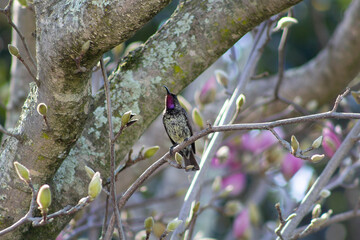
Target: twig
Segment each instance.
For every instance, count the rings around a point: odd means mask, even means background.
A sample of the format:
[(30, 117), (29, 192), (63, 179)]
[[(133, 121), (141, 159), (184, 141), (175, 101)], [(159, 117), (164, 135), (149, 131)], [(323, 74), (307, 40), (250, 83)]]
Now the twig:
[[(286, 239), (288, 239), (292, 236), (295, 229), (300, 222), (303, 218), (311, 209), (314, 203), (318, 198), (320, 191), (325, 187), (329, 180), (332, 175), (340, 164), (342, 160), (352, 147), (354, 143), (354, 137), (358, 136), (360, 132), (360, 120), (354, 126), (341, 145), (330, 160), (322, 172), (306, 195), (296, 211), (296, 217), (295, 217), (285, 225), (282, 232), (282, 236)], [(328, 112), (331, 114), (334, 112)]]
[(342, 94), (338, 95), (336, 99), (332, 110), (330, 111), (332, 112), (336, 112), (339, 105), (343, 98), (349, 93), (350, 89), (350, 88), (347, 87), (345, 91)]
[(2, 127), (4, 126), (0, 125), (0, 132), (4, 134), (15, 138), (19, 141), (22, 141), (22, 139), (21, 135), (17, 134), (15, 134), (11, 133), (4, 128)]
[[(34, 60), (27, 46), (27, 44), (25, 38), (17, 27), (14, 23), (11, 18), (11, 9), (13, 1), (14, 0), (9, 0), (8, 4), (7, 5), (4, 9), (0, 9), (0, 13), (2, 13), (6, 16), (8, 23), (12, 26), (19, 36), (24, 46), (24, 48), (27, 54), (28, 58), (32, 64), (35, 69), (36, 69), (36, 65)], [(30, 74), (32, 74), (29, 68), (28, 70)]]
[(290, 238), (293, 239), (295, 239), (302, 238), (321, 229), (326, 227), (334, 223), (335, 223), (348, 220), (355, 217), (359, 217), (360, 215), (360, 210), (357, 210), (355, 213), (354, 210), (351, 210), (346, 212), (335, 215), (331, 217), (318, 227), (305, 232), (303, 231), (308, 227), (306, 226), (305, 226), (298, 228), (294, 231), (294, 237)]
[(32, 192), (32, 198), (31, 200), (29, 209), (27, 213), (20, 219), (18, 221), (7, 228), (4, 229), (0, 231), (0, 236), (4, 235), (12, 231), (25, 223), (30, 221), (30, 219), (33, 215), (34, 209), (35, 211), (36, 203), (37, 191), (35, 190), (31, 181), (31, 179), (28, 183), (28, 185), (30, 188)]
[[(105, 93), (106, 97), (107, 115), (109, 127), (109, 133), (110, 155), (110, 198), (112, 202), (114, 210), (114, 213), (116, 217), (116, 221), (119, 232), (120, 239), (124, 239), (124, 235), (123, 230), (121, 224), (121, 219), (119, 210), (117, 206), (117, 202), (115, 184), (115, 142), (112, 120), (112, 113), (110, 93), (109, 84), (105, 69), (103, 58), (102, 59), (101, 57), (100, 62), (102, 73), (104, 80)], [(105, 239), (109, 239), (109, 236), (113, 234), (112, 233), (113, 231), (109, 232), (109, 227), (106, 232), (104, 240)]]
[(282, 230), (286, 223), (287, 222), (283, 219), (282, 214), (280, 207), (280, 203), (276, 203), (275, 206), (276, 209), (278, 213), (278, 216), (280, 223), (279, 227), (275, 230), (276, 235), (282, 240), (284, 240), (281, 234), (281, 230)]

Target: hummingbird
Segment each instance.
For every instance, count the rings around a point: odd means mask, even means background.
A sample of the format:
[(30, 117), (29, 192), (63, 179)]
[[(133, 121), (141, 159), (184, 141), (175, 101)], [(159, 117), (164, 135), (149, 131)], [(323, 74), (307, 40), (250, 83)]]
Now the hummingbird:
[[(190, 124), (188, 116), (185, 109), (181, 106), (176, 95), (170, 92), (168, 88), (164, 86), (167, 92), (165, 99), (165, 109), (163, 113), (163, 124), (165, 128), (167, 134), (171, 141), (173, 145), (170, 149), (170, 154), (172, 154), (172, 148), (181, 143), (189, 138), (193, 135), (192, 128)], [(185, 167), (192, 165), (194, 167), (185, 171), (193, 170), (194, 171), (199, 170), (199, 166), (194, 156), (195, 152), (195, 143), (193, 143), (184, 149), (179, 152), (184, 159)]]

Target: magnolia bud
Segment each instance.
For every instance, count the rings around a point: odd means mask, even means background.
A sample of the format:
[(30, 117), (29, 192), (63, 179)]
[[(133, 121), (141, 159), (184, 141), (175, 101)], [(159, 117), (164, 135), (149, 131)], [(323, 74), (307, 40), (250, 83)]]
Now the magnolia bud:
[(20, 179), (26, 182), (29, 182), (30, 180), (30, 174), (28, 169), (23, 165), (16, 161), (15, 160), (14, 164), (16, 171)]
[(11, 55), (15, 56), (16, 57), (20, 57), (19, 51), (17, 47), (13, 45), (9, 44), (8, 45), (8, 49)]
[(299, 149), (299, 143), (295, 136), (293, 135), (292, 134), (291, 141), (291, 152), (292, 154), (296, 154), (298, 149)]
[(321, 146), (323, 138), (323, 136), (318, 137), (316, 140), (313, 141), (312, 146), (314, 149), (319, 148)]
[(100, 173), (98, 172), (96, 172), (92, 178), (91, 182), (89, 183), (88, 190), (88, 194), (90, 198), (91, 201), (95, 199), (100, 193), (102, 189), (102, 179), (100, 177)]
[(289, 27), (294, 24), (298, 23), (297, 19), (290, 17), (282, 17), (278, 22), (276, 27), (275, 27), (273, 31), (277, 31), (281, 29), (283, 29), (287, 27)]
[(47, 112), (47, 108), (48, 109), (46, 104), (44, 103), (39, 103), (37, 107), (37, 113), (38, 111), (39, 115), (44, 116), (46, 116)]
[(146, 231), (151, 232), (154, 225), (154, 221), (153, 217), (150, 217), (146, 218), (144, 222), (144, 226), (146, 230)]
[(132, 113), (131, 109), (130, 111), (124, 113), (121, 119), (121, 126), (124, 127), (127, 125), (131, 118)]
[(39, 208), (42, 214), (46, 214), (48, 212), (48, 208), (51, 204), (51, 193), (49, 185), (46, 184), (40, 187), (37, 197), (37, 202), (39, 206)]
[(168, 223), (166, 230), (167, 232), (171, 232), (175, 230), (183, 221), (182, 220), (178, 220), (176, 217), (175, 219)]
[(246, 99), (244, 94), (240, 94), (236, 101), (236, 105), (238, 112), (244, 104)]
[(204, 126), (204, 122), (202, 117), (198, 109), (196, 108), (194, 108), (192, 112), (192, 116), (194, 123), (200, 127), (202, 129)]
[(321, 155), (319, 154), (315, 154), (311, 156), (311, 161), (314, 163), (320, 162), (324, 157), (326, 155), (322, 154)]
[(312, 212), (312, 216), (313, 220), (314, 218), (318, 218), (320, 216), (321, 212), (321, 206), (320, 204), (316, 204), (313, 209)]
[(181, 155), (181, 153), (180, 155), (177, 151), (175, 154), (175, 158), (176, 162), (180, 165), (182, 165), (183, 161), (183, 157)]
[(229, 79), (228, 75), (223, 71), (221, 70), (215, 70), (215, 76), (218, 83), (226, 88), (228, 87), (228, 83)]
[(93, 170), (94, 169), (89, 168), (91, 167), (85, 166), (85, 170), (88, 176), (92, 179), (95, 173)]
[(159, 149), (161, 147), (157, 146), (153, 146), (148, 148), (146, 150), (145, 148), (144, 157), (146, 159), (152, 157)]

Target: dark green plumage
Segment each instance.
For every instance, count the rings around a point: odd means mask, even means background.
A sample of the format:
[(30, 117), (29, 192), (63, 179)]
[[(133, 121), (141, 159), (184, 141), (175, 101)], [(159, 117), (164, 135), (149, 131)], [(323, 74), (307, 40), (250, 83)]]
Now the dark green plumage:
[[(167, 89), (167, 94), (165, 98), (165, 109), (163, 115), (163, 123), (168, 136), (173, 144), (173, 147), (181, 143), (188, 138), (192, 136), (192, 130), (191, 126), (189, 122), (188, 116), (184, 108), (182, 108), (178, 100), (176, 95), (170, 92), (166, 86), (163, 86)], [(194, 167), (191, 169), (194, 171), (199, 170), (199, 166), (197, 163), (194, 155), (195, 151), (195, 143), (193, 143), (181, 151), (179, 153), (183, 156), (184, 160), (185, 166), (193, 165)]]

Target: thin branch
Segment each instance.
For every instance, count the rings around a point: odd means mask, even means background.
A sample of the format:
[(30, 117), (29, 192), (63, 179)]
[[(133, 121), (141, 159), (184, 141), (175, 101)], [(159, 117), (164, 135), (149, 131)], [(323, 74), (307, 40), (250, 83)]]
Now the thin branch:
[[(105, 93), (106, 97), (107, 115), (109, 127), (109, 133), (110, 155), (110, 198), (113, 204), (114, 212), (116, 218), (116, 222), (119, 232), (120, 239), (124, 239), (124, 235), (122, 227), (121, 222), (120, 212), (117, 206), (117, 202), (115, 184), (115, 142), (112, 120), (112, 113), (110, 93), (109, 83), (105, 69), (103, 58), (101, 58), (100, 61), (101, 68), (104, 81)], [(104, 239), (108, 239), (112, 235), (113, 231), (108, 228), (105, 235)]]
[(37, 191), (35, 190), (31, 181), (31, 180), (28, 182), (27, 183), (30, 188), (32, 192), (32, 198), (30, 204), (29, 210), (28, 211), (23, 217), (13, 224), (7, 228), (4, 229), (0, 231), (0, 236), (4, 235), (12, 231), (18, 227), (30, 221), (30, 219), (33, 215), (34, 209), (35, 211), (36, 203)]
[(0, 127), (0, 132), (4, 134), (15, 138), (19, 141), (22, 141), (22, 139), (21, 135), (17, 134), (10, 133), (10, 132), (5, 129), (1, 124)]
[[(295, 212), (296, 216), (290, 221), (286, 224), (282, 232), (282, 234), (285, 239), (289, 239), (293, 234), (294, 230), (303, 218), (311, 209), (313, 205), (318, 198), (320, 191), (324, 188), (339, 165), (345, 156), (353, 146), (354, 142), (354, 137), (358, 136), (360, 132), (360, 120), (354, 126), (340, 146), (335, 153), (328, 163), (325, 168), (312, 186)], [(334, 112), (329, 112), (330, 115)]]
[(305, 226), (298, 228), (294, 231), (294, 237), (290, 238), (293, 239), (295, 239), (302, 238), (322, 229), (334, 223), (345, 221), (355, 217), (359, 217), (360, 215), (360, 210), (357, 210), (355, 213), (354, 210), (351, 210), (346, 212), (338, 214), (333, 216), (327, 220), (320, 226), (316, 228), (311, 229), (310, 231), (304, 232), (304, 230), (308, 227), (306, 226)]
[(350, 92), (350, 88), (347, 87), (345, 91), (337, 97), (332, 110), (330, 111), (335, 112), (336, 112), (339, 105), (343, 98)]
[(276, 203), (275, 206), (276, 209), (278, 213), (278, 216), (280, 223), (279, 227), (275, 230), (276, 235), (278, 235), (281, 240), (284, 240), (281, 234), (281, 230), (282, 230), (286, 223), (287, 222), (283, 219), (282, 214), (280, 207), (280, 203)]

